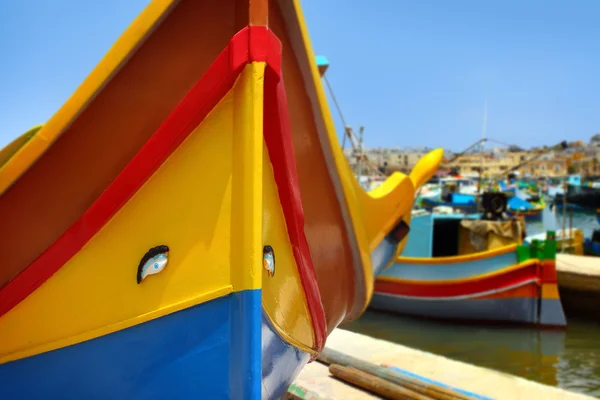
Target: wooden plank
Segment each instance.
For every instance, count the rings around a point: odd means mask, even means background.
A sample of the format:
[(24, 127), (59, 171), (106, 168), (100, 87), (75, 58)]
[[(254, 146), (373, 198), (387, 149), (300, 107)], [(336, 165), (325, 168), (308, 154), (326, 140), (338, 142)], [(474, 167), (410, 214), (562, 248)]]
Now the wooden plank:
[(403, 387), (395, 384), (386, 380), (351, 367), (347, 367), (335, 364), (331, 364), (329, 370), (333, 376), (387, 398), (394, 400), (434, 400), (430, 397), (419, 394)]

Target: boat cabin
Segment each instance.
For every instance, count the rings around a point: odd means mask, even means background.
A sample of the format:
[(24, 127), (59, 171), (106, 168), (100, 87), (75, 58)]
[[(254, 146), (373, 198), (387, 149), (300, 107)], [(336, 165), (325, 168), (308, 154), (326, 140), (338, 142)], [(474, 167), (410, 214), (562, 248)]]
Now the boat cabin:
[(449, 177), (451, 178), (444, 178), (440, 180), (441, 188), (441, 200), (445, 202), (456, 202), (454, 194), (459, 195), (457, 194), (469, 195), (472, 199), (472, 195), (476, 193), (477, 188), (474, 181), (468, 179)]
[(401, 255), (405, 257), (415, 257), (424, 258), (457, 256), (471, 254), (490, 250), (512, 244), (521, 244), (525, 233), (525, 225), (522, 219), (511, 219), (500, 221), (483, 221), (480, 214), (467, 215), (463, 214), (439, 214), (426, 212), (413, 214), (410, 226), (411, 231), (405, 247)]

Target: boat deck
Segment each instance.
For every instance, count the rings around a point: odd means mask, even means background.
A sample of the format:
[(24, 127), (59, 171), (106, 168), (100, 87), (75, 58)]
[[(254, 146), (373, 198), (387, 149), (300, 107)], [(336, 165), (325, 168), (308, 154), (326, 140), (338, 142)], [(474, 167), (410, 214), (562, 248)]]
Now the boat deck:
[[(377, 364), (391, 365), (448, 385), (477, 394), (477, 398), (507, 399), (511, 400), (522, 399), (566, 400), (571, 399), (591, 399), (591, 397), (544, 385), (511, 375), (467, 364), (400, 345), (337, 328), (328, 338), (327, 347), (359, 359)], [(356, 388), (330, 376), (327, 366), (318, 362), (312, 362), (304, 368), (290, 389), (289, 399), (378, 399), (379, 397)]]
[(561, 301), (568, 316), (576, 316), (600, 321), (600, 316), (598, 312), (597, 304), (600, 304), (600, 257), (570, 255), (566, 254), (557, 254), (557, 260), (556, 265)]
[(600, 257), (585, 256), (581, 256), (565, 254), (557, 254), (557, 260), (556, 265), (560, 289), (567, 289), (579, 291), (587, 291), (600, 293)]

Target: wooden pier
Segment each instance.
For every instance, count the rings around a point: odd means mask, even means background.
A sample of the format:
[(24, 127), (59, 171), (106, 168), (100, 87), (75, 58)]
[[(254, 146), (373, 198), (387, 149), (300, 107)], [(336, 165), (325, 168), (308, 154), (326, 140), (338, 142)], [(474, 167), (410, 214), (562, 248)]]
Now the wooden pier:
[[(412, 396), (406, 394), (406, 390), (411, 391), (410, 386), (401, 385), (406, 389), (396, 396), (378, 396), (372, 392), (358, 388), (330, 375), (329, 366), (321, 362), (313, 362), (305, 367), (289, 390), (288, 399), (309, 399), (314, 400), (337, 399), (377, 399), (384, 398), (429, 399), (493, 399), (522, 400), (539, 399), (550, 400), (591, 399), (591, 397), (544, 385), (507, 374), (471, 365), (352, 332), (337, 328), (327, 340), (327, 349), (331, 350), (326, 358), (331, 362), (332, 355), (337, 356), (336, 363), (340, 358), (340, 352), (347, 359), (353, 358), (361, 360), (358, 364), (370, 364), (378, 367), (382, 365), (393, 366), (409, 374), (408, 380), (420, 380), (427, 390)], [(352, 368), (341, 368), (337, 365), (330, 369), (344, 380), (349, 379), (342, 372), (346, 375), (359, 375), (360, 371), (351, 372)], [(373, 385), (384, 391), (395, 390), (377, 379), (373, 379)], [(362, 386), (365, 374), (353, 382)], [(451, 391), (457, 392), (456, 396), (447, 395)]]
[(568, 317), (571, 316), (579, 316), (588, 319), (600, 320), (600, 314), (597, 307), (600, 303), (600, 257), (570, 255), (566, 254), (557, 254), (556, 266), (561, 300)]

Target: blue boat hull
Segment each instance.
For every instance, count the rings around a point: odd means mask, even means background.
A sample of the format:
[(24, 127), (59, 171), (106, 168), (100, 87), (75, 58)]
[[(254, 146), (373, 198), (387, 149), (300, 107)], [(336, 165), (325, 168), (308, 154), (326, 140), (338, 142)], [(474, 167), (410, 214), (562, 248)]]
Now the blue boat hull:
[(374, 309), (383, 310), (408, 315), (446, 320), (484, 322), (499, 322), (523, 324), (534, 324), (536, 317), (539, 299), (529, 298), (486, 299), (476, 300), (471, 299), (457, 300), (426, 300), (412, 299), (379, 293), (375, 293), (370, 307)]
[(296, 375), (311, 357), (287, 343), (275, 332), (262, 312), (260, 290), (251, 290), (232, 294), (119, 331), (77, 344), (0, 365), (0, 384), (4, 399), (38, 399), (42, 398), (79, 399), (183, 399), (194, 398), (217, 399), (242, 399), (281, 398)]

